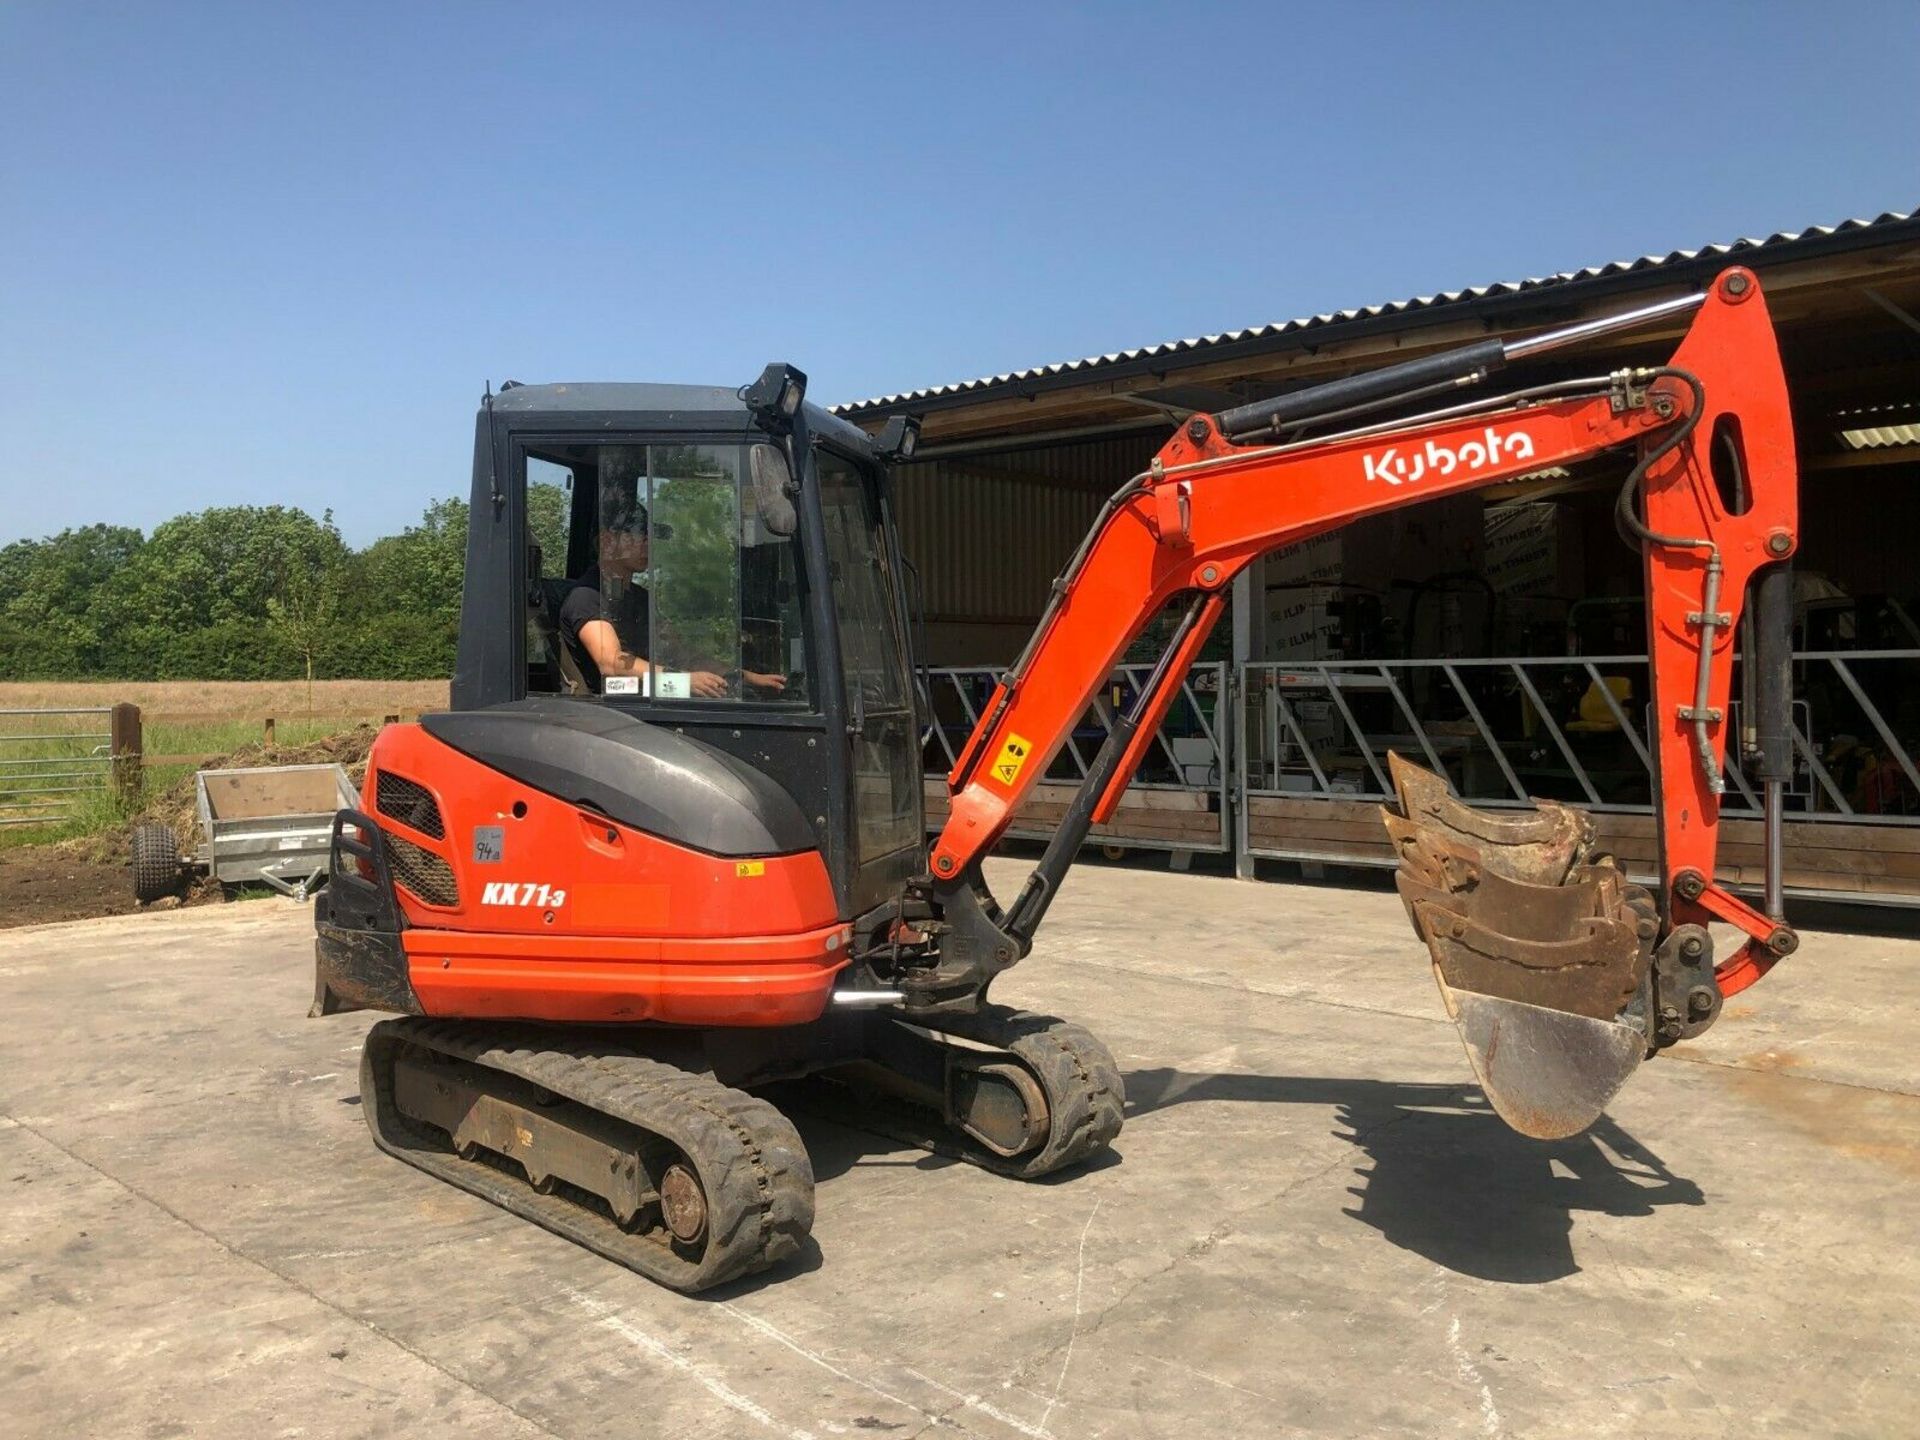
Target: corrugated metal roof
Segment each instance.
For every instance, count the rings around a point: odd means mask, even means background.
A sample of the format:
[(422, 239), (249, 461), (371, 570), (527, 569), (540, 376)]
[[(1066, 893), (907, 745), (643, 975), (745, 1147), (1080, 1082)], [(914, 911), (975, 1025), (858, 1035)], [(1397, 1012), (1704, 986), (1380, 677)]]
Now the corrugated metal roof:
[(1128, 363), (1185, 355), (1232, 345), (1269, 340), (1309, 331), (1586, 282), (1600, 281), (1694, 262), (1809, 245), (1884, 227), (1920, 225), (1920, 216), (1912, 212), (1886, 212), (1872, 219), (1850, 219), (1840, 223), (1672, 252), (1663, 256), (1646, 256), (1540, 277), (1491, 284), (1164, 343), (944, 385), (830, 406), (834, 413), (851, 417), (1003, 387), (1028, 385), (1067, 376), (1097, 378), (1097, 372)]

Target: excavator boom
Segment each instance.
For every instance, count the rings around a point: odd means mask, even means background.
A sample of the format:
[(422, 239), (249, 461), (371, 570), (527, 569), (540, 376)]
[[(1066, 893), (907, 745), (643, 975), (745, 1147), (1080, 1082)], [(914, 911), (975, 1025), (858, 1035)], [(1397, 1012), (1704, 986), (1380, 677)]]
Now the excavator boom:
[[(1623, 535), (1644, 554), (1652, 680), (1652, 748), (1660, 854), (1657, 894), (1627, 884), (1579, 814), (1548, 804), (1532, 816), (1481, 816), (1450, 796), (1446, 780), (1395, 761), (1402, 810), (1388, 815), (1410, 914), (1432, 950), (1442, 991), (1497, 1108), (1529, 1134), (1584, 1128), (1645, 1053), (1705, 1029), (1726, 994), (1748, 985), (1794, 945), (1774, 882), (1758, 911), (1713, 881), (1736, 635), (1757, 577), (1757, 678), (1747, 767), (1765, 783), (1777, 838), (1781, 784), (1790, 772), (1785, 663), (1791, 604), (1784, 566), (1796, 547), (1796, 471), (1787, 393), (1767, 306), (1751, 271), (1728, 269), (1706, 291), (1529, 341), (1489, 342), (1184, 423), (1145, 470), (1115, 493), (1059, 581), (1032, 639), (996, 690), (949, 776), (950, 816), (929, 854), (931, 908), (948, 922), (938, 964), (903, 980), (910, 1010), (966, 1009), (1028, 946), (1090, 824), (1110, 815), (1235, 578), (1255, 557), (1372, 515), (1630, 447), (1638, 455), (1617, 507)], [(1182, 607), (1172, 640), (1131, 709), (1119, 718), (1055, 837), (1019, 895), (1004, 912), (987, 892), (978, 870), (1126, 649), (1170, 603)], [(1503, 364), (1553, 344), (1691, 311), (1691, 326), (1668, 364), (1563, 382), (1311, 439), (1289, 438), (1288, 427), (1346, 421), (1383, 406), (1472, 385)], [(1710, 918), (1737, 925), (1748, 937), (1736, 956), (1713, 968), (1704, 925)]]

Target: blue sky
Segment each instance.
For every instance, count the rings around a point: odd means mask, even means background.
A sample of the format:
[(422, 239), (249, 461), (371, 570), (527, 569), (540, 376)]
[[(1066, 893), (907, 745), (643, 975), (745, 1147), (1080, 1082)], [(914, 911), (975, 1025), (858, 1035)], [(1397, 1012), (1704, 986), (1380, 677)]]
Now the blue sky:
[(842, 6), (107, 4), (10, 0), (0, 23), (0, 542), (99, 520), (142, 525), (203, 505), (277, 501), (333, 510), (349, 540), (362, 544), (466, 486), (473, 412), (483, 380), (625, 379), (738, 384), (775, 356), (808, 370), (816, 400), (851, 399), (1186, 335), (1920, 205), (1920, 3), (1688, 4), (1645, 9), (1525, 4)]

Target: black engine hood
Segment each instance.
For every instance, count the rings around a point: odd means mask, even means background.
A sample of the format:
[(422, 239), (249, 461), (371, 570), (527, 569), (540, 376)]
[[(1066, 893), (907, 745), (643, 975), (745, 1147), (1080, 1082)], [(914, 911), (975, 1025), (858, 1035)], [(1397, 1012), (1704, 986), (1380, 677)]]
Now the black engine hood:
[(458, 751), (533, 788), (668, 841), (716, 856), (737, 857), (800, 853), (817, 849), (817, 840), (801, 809), (786, 791), (760, 771), (700, 741), (589, 701), (541, 698), (516, 701), (480, 709), (423, 715), (420, 724), (428, 734)]

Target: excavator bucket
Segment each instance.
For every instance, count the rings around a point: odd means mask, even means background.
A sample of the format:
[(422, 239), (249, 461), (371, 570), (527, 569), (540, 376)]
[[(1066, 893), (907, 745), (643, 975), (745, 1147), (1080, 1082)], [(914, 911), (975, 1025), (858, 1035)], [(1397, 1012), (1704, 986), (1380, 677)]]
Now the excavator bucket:
[(1400, 807), (1381, 812), (1400, 861), (1396, 882), (1416, 932), (1429, 946), (1439, 990), (1491, 1106), (1511, 1127), (1534, 1138), (1553, 1139), (1578, 1133), (1596, 1120), (1648, 1051), (1644, 998), (1659, 914), (1646, 890), (1628, 884), (1611, 857), (1595, 853), (1592, 823), (1581, 811), (1542, 800), (1532, 812), (1502, 813), (1477, 810), (1453, 798), (1444, 779), (1391, 753), (1388, 760)]

